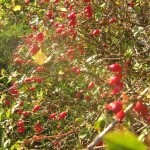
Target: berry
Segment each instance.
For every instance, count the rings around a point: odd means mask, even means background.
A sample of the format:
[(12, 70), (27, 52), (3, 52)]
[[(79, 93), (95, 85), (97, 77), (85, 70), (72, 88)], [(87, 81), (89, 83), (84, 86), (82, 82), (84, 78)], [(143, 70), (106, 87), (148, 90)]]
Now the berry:
[(73, 20), (71, 19), (76, 19), (76, 14), (77, 13), (73, 12), (72, 13), (68, 15), (68, 19)]
[(80, 97), (80, 93), (76, 93), (75, 97), (78, 99)]
[(18, 112), (16, 113), (21, 114), (22, 112), (22, 110), (18, 110)]
[(141, 113), (142, 117), (145, 118), (145, 117), (148, 113), (148, 110), (147, 105), (144, 104), (142, 108)]
[(113, 64), (109, 66), (108, 65), (108, 69), (113, 72), (118, 72), (122, 71), (122, 67), (118, 64)]
[(77, 75), (79, 75), (81, 71), (80, 67), (76, 72)]
[(98, 35), (100, 31), (99, 30), (95, 30), (93, 33), (94, 36), (97, 36)]
[(125, 114), (123, 110), (122, 110), (118, 112), (117, 114), (117, 118), (119, 121), (123, 121), (122, 120), (125, 116)]
[(147, 119), (147, 124), (150, 124), (150, 116), (148, 116)]
[(33, 87), (29, 88), (30, 91), (34, 92), (35, 90), (35, 88), (31, 88)]
[(117, 84), (113, 87), (113, 91), (112, 94), (114, 95), (120, 92), (123, 88), (123, 83), (121, 82)]
[(131, 2), (127, 5), (130, 7), (134, 7), (134, 6), (133, 2)]
[(25, 128), (22, 126), (18, 128), (19, 132), (22, 133), (25, 131)]
[(90, 101), (90, 97), (88, 96), (89, 95), (85, 96), (85, 99), (88, 101)]
[(142, 111), (143, 107), (143, 103), (141, 102), (137, 102), (134, 107), (134, 109), (138, 114)]
[(39, 128), (38, 128), (37, 132), (39, 133), (43, 131), (43, 128), (41, 127)]
[(103, 144), (103, 142), (99, 142), (98, 141), (97, 146), (102, 146)]
[(106, 107), (107, 110), (112, 109), (112, 107), (115, 103), (116, 102), (113, 102), (109, 103)]
[(18, 122), (17, 125), (19, 126), (23, 126), (24, 124), (24, 122)]
[(6, 99), (5, 103), (8, 107), (9, 105), (9, 101), (7, 100)]
[(39, 109), (39, 105), (38, 105), (34, 107), (33, 112), (40, 110)]
[(65, 118), (65, 117), (67, 113), (65, 110), (64, 112), (62, 112), (59, 116), (59, 120), (63, 118)]
[(56, 147), (59, 143), (60, 142), (55, 142), (54, 144)]
[(111, 18), (109, 22), (112, 23), (116, 21), (116, 18), (112, 18), (112, 20)]
[(34, 126), (35, 129), (39, 128), (42, 124), (40, 123), (36, 123)]
[(124, 104), (120, 101), (115, 102), (112, 106), (112, 109), (113, 113), (117, 113), (122, 110), (122, 104)]
[(92, 89), (94, 86), (94, 82), (92, 82), (88, 85), (88, 89)]
[(55, 117), (56, 115), (56, 113), (53, 113), (55, 114), (50, 115), (49, 119), (51, 119)]
[(62, 28), (58, 28), (56, 31), (56, 33), (60, 33), (64, 30)]
[(118, 84), (122, 78), (123, 76), (123, 74), (116, 74), (112, 76), (111, 76), (109, 80), (108, 79), (108, 83), (112, 84), (110, 85), (117, 84)]

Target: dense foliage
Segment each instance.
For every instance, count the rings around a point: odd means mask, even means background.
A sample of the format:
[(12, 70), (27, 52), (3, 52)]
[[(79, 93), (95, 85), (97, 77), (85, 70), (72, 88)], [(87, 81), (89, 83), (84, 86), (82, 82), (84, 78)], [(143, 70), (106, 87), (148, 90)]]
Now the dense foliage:
[[(125, 150), (129, 149), (142, 150), (146, 150), (146, 146), (149, 147), (150, 133), (149, 135), (150, 113), (149, 101), (150, 95), (148, 87), (150, 82), (150, 43), (149, 39), (150, 33), (150, 20), (149, 13), (150, 3), (146, 0), (123, 1), (105, 0), (25, 0), (13, 0), (9, 2), (6, 0), (2, 0), (0, 8), (1, 12), (0, 17), (0, 40), (1, 68), (0, 88), (1, 90), (0, 130), (1, 144), (2, 149), (64, 149), (84, 149), (97, 148), (114, 150), (118, 149)], [(95, 138), (99, 135), (99, 141), (95, 143)], [(109, 130), (114, 130), (112, 133), (106, 134)], [(92, 147), (88, 144), (94, 143)], [(108, 127), (111, 122), (112, 126)]]

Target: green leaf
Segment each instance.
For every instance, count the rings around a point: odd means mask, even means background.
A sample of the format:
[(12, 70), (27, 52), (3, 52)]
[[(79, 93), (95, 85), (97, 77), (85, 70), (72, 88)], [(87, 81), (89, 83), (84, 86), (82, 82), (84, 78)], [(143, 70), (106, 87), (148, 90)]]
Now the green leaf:
[(77, 118), (76, 117), (75, 122), (83, 123), (84, 119), (83, 121), (83, 118)]
[(3, 76), (7, 75), (7, 73), (4, 68), (1, 70), (1, 75)]
[(94, 128), (97, 130), (103, 130), (105, 126), (105, 121), (106, 120), (102, 119), (97, 121), (94, 123)]
[(140, 13), (141, 12), (141, 8), (138, 6), (136, 6), (134, 7), (137, 12)]
[(128, 50), (125, 55), (128, 60), (131, 56), (132, 55), (132, 51), (130, 50)]
[(8, 119), (10, 116), (10, 110), (11, 109), (7, 110), (6, 115)]
[(76, 147), (79, 148), (83, 145), (81, 145), (81, 140), (79, 138), (76, 142)]
[(108, 147), (108, 150), (146, 150), (146, 146), (138, 140), (138, 139), (135, 135), (130, 132), (126, 130), (127, 131), (116, 131), (106, 134), (104, 137), (105, 142)]
[(78, 137), (82, 139), (86, 137), (89, 131), (88, 132), (88, 128), (82, 128), (78, 135)]

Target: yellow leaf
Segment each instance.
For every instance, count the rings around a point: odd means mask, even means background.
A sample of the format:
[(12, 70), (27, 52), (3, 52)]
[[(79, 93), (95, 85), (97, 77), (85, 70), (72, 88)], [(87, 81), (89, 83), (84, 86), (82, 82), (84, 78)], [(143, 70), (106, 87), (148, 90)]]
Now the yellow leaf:
[(15, 3), (15, 0), (12, 0), (12, 4), (14, 7)]
[(47, 56), (44, 54), (46, 53), (44, 53), (40, 50), (39, 49), (38, 53), (33, 56), (32, 57), (37, 64), (40, 65), (44, 64), (46, 59), (47, 59)]
[(67, 11), (67, 9), (65, 8), (60, 8), (61, 11)]
[(19, 5), (15, 5), (13, 9), (15, 11), (20, 11), (21, 10), (21, 6)]
[(122, 94), (122, 98), (126, 100), (130, 100), (129, 99), (125, 93), (123, 91)]
[(64, 74), (64, 71), (63, 73), (61, 69), (58, 74), (60, 75)]

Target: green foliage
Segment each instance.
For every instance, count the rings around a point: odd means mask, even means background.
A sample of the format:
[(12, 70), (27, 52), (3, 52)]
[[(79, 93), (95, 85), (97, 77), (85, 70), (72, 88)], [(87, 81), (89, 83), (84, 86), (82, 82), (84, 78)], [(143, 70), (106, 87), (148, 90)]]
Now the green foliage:
[(119, 150), (146, 150), (146, 148), (144, 144), (137, 140), (139, 139), (133, 134), (128, 131), (115, 131), (110, 133), (109, 133), (104, 136), (104, 140), (105, 140), (107, 147), (108, 145), (108, 150), (116, 150), (116, 147)]

